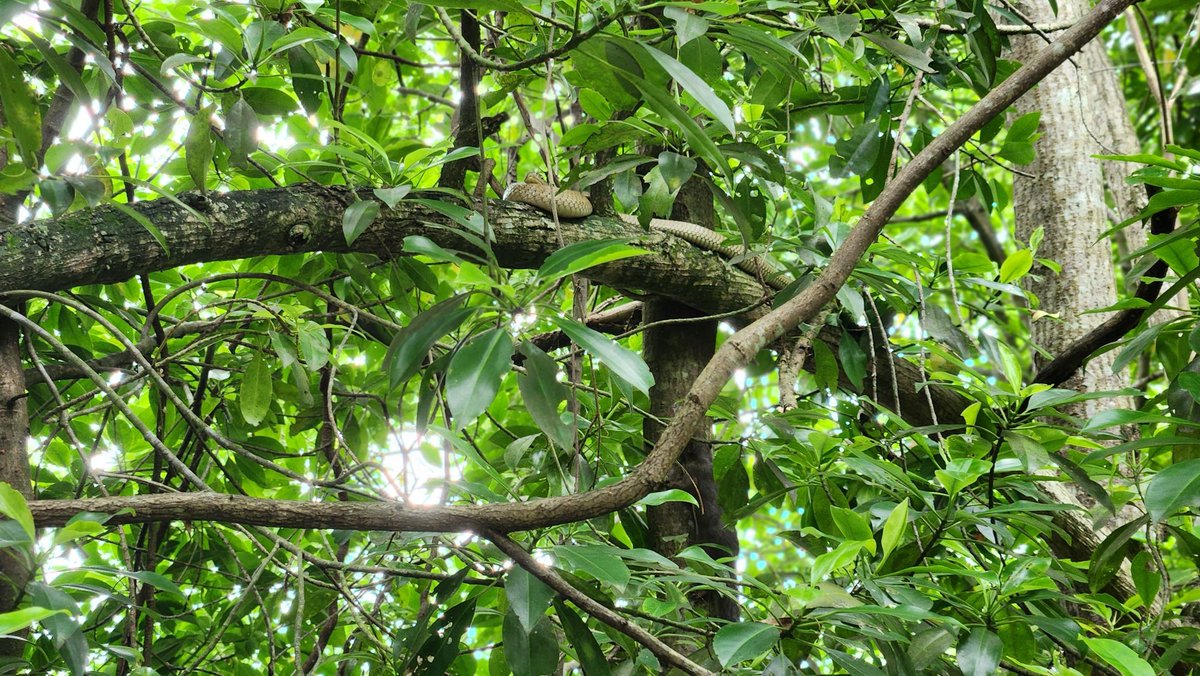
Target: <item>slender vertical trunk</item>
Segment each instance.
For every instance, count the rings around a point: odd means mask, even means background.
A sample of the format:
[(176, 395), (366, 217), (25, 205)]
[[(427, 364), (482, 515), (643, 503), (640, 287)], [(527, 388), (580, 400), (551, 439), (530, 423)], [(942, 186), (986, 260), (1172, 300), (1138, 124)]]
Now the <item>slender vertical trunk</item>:
[[(688, 492), (696, 498), (698, 506), (675, 502), (648, 508), (649, 531), (655, 550), (667, 556), (673, 556), (688, 546), (702, 544), (715, 559), (738, 553), (737, 532), (724, 524), (717, 500), (717, 485), (713, 474), (712, 449), (704, 438), (690, 442), (670, 478), (671, 486)], [(693, 383), (715, 352), (716, 321), (694, 321), (653, 327), (646, 330), (643, 342), (643, 356), (656, 381), (650, 392), (650, 416), (644, 419), (644, 435), (648, 445), (656, 442), (664, 426), (659, 420), (669, 420), (678, 402), (686, 396)], [(711, 227), (715, 222), (711, 193), (703, 183), (693, 180), (683, 186), (673, 214), (675, 218)], [(738, 619), (738, 605), (727, 596), (715, 591), (707, 591), (692, 595), (698, 614), (734, 621)], [(655, 299), (644, 302), (643, 323), (650, 325), (663, 320), (696, 317), (698, 312), (677, 302)]]

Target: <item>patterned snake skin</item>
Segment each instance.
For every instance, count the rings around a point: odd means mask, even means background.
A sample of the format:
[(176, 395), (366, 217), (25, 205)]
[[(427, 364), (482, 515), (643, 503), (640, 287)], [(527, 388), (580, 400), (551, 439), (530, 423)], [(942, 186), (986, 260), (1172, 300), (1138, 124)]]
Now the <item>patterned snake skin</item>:
[[(776, 290), (781, 290), (793, 281), (789, 274), (763, 258), (758, 256), (744, 257), (745, 248), (739, 245), (726, 244), (724, 238), (716, 232), (689, 222), (659, 219), (651, 219), (650, 229), (677, 236), (702, 249), (714, 252), (725, 258), (736, 260), (736, 266)], [(587, 196), (575, 190), (557, 190), (536, 177), (528, 176), (523, 183), (514, 183), (505, 191), (504, 199), (520, 202), (564, 218), (583, 218), (592, 214), (593, 208)], [(620, 218), (628, 224), (638, 225), (637, 217), (620, 213)]]

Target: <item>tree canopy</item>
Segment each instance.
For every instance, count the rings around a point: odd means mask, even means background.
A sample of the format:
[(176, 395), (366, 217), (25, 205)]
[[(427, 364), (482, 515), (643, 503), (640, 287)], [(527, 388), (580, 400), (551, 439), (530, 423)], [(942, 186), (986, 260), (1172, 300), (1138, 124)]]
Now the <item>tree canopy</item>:
[[(1192, 308), (1200, 266), (1196, 244), (1200, 47), (1196, 4), (1178, 0), (879, 2), (530, 2), (523, 0), (172, 2), (43, 0), (2, 5), (0, 10), (0, 524), (0, 662), (15, 672), (135, 674), (561, 673), (1186, 674), (1200, 659), (1196, 608), (1200, 493), (1200, 337)], [(578, 220), (502, 199), (527, 173), (589, 195), (596, 213)], [(745, 250), (725, 256), (648, 226), (654, 217), (695, 222)], [(736, 259), (756, 257), (788, 273), (776, 286)]]

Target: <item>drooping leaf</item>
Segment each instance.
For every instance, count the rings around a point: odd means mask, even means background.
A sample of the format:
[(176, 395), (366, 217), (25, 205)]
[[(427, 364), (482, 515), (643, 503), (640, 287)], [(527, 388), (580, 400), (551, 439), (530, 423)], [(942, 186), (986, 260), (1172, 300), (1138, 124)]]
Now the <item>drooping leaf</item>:
[(575, 650), (577, 659), (581, 668), (586, 676), (607, 676), (610, 672), (609, 664), (600, 646), (592, 632), (578, 614), (562, 601), (556, 599), (554, 603), (555, 611), (559, 618), (564, 633), (568, 641)]
[(483, 412), (496, 396), (503, 378), (510, 369), (513, 350), (512, 340), (507, 331), (501, 328), (495, 328), (473, 338), (454, 355), (446, 371), (446, 396), (453, 418), (453, 428), (460, 429), (471, 422)]
[(372, 200), (361, 200), (353, 203), (346, 209), (343, 215), (343, 233), (348, 245), (352, 245), (357, 239), (374, 221), (380, 211), (380, 204)]
[(515, 566), (506, 574), (504, 587), (510, 610), (524, 632), (529, 634), (543, 618), (554, 596), (554, 591), (527, 571), (519, 566)]
[(653, 377), (645, 363), (637, 354), (621, 346), (602, 334), (572, 320), (556, 316), (554, 323), (576, 343), (606, 364), (616, 376), (635, 388), (643, 392), (648, 392), (654, 381)]
[(563, 423), (558, 411), (558, 405), (566, 399), (568, 392), (566, 386), (558, 380), (560, 371), (557, 364), (544, 352), (530, 342), (524, 342), (520, 348), (525, 357), (525, 372), (517, 376), (518, 384), (524, 403), (534, 421), (551, 442), (564, 451), (572, 450), (574, 446), (574, 426)]
[(0, 49), (0, 105), (4, 113), (4, 122), (15, 138), (25, 165), (30, 168), (36, 167), (40, 159), (39, 155), (42, 141), (42, 126), (41, 117), (30, 89), (25, 82), (22, 74), (24, 70), (15, 62), (6, 49)]
[(271, 367), (261, 355), (256, 355), (247, 368), (243, 375), (239, 401), (239, 407), (242, 415), (248, 424), (256, 426), (262, 422), (270, 408), (273, 398), (273, 383)]
[(393, 388), (406, 381), (416, 374), (429, 351), (438, 340), (457, 328), (475, 312), (472, 308), (462, 307), (463, 302), (467, 299), (465, 295), (459, 295), (441, 302), (416, 316), (410, 324), (397, 333), (383, 362), (390, 375), (390, 384)]

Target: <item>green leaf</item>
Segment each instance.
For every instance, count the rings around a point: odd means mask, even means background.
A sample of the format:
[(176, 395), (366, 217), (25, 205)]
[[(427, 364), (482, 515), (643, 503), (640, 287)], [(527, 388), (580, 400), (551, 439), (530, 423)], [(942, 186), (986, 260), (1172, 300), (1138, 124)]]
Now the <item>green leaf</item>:
[(31, 542), (36, 538), (33, 518), (26, 501), (25, 497), (6, 482), (0, 482), (0, 512), (6, 517), (18, 523)]
[(852, 540), (841, 543), (836, 549), (820, 555), (814, 560), (810, 573), (810, 582), (815, 585), (826, 581), (829, 575), (851, 564), (865, 545), (864, 541)]
[(706, 110), (717, 121), (732, 135), (736, 133), (736, 126), (732, 113), (726, 103), (716, 95), (713, 89), (690, 69), (686, 66), (673, 58), (646, 43), (640, 43), (649, 54), (670, 74), (672, 78)]
[(713, 638), (713, 648), (722, 666), (726, 667), (759, 657), (769, 651), (779, 638), (780, 630), (776, 627), (754, 622), (744, 622), (724, 625)]
[(206, 178), (214, 153), (214, 144), (208, 109), (202, 109), (192, 117), (185, 141), (186, 163), (188, 173), (198, 190), (206, 193)]
[(260, 424), (268, 412), (273, 399), (273, 382), (271, 366), (259, 353), (252, 360), (243, 374), (239, 399), (239, 405), (242, 416), (249, 425), (256, 426)]
[(466, 295), (460, 295), (441, 302), (416, 316), (406, 327), (397, 333), (390, 346), (384, 362), (390, 377), (390, 386), (394, 388), (414, 376), (420, 368), (422, 362), (436, 341), (456, 329), (469, 317), (474, 313), (474, 308), (460, 307), (466, 299)]
[(267, 87), (244, 87), (240, 91), (245, 100), (259, 116), (279, 116), (292, 114), (298, 110), (297, 100), (288, 95), (284, 90)]
[(552, 443), (565, 452), (574, 449), (574, 425), (564, 424), (558, 412), (558, 406), (565, 400), (568, 393), (566, 386), (558, 380), (559, 370), (557, 363), (538, 347), (527, 341), (521, 345), (521, 352), (526, 356), (524, 373), (519, 373), (517, 377), (519, 390), (526, 407), (534, 421)]
[(390, 209), (394, 209), (400, 201), (411, 192), (412, 185), (401, 185), (390, 188), (377, 188), (372, 191), (375, 197), (382, 201)]
[(55, 610), (37, 607), (28, 607), (10, 612), (0, 613), (0, 635), (12, 635), (30, 626), (34, 623), (54, 615), (65, 614), (66, 610)]
[(958, 647), (957, 654), (957, 663), (964, 676), (991, 676), (996, 673), (1002, 655), (1003, 645), (1001, 639), (994, 633), (983, 627), (975, 627)]
[(548, 620), (540, 622), (531, 630), (525, 631), (511, 611), (503, 617), (502, 636), (504, 643), (504, 653), (507, 665), (513, 676), (548, 676), (554, 673), (559, 664), (559, 651), (558, 642)]
[(311, 321), (304, 321), (297, 328), (297, 336), (300, 352), (308, 368), (314, 371), (319, 370), (328, 362), (329, 348), (329, 342), (324, 330), (321, 326)]
[(1183, 508), (1200, 506), (1200, 459), (1193, 459), (1179, 463), (1175, 463), (1156, 474), (1146, 489), (1145, 498), (1145, 506), (1152, 520), (1156, 523), (1176, 513)]
[(515, 566), (506, 574), (504, 587), (510, 610), (525, 633), (531, 632), (544, 616), (555, 594), (553, 590), (520, 566)]
[(257, 146), (256, 136), (258, 125), (258, 118), (253, 108), (247, 104), (243, 98), (239, 96), (226, 115), (224, 134), (224, 141), (230, 152), (230, 163), (236, 166), (247, 166), (249, 154), (255, 150)]
[(1116, 669), (1124, 676), (1155, 676), (1155, 670), (1133, 650), (1121, 642), (1109, 639), (1083, 637), (1083, 642), (1102, 660)]
[(429, 636), (420, 647), (413, 661), (413, 667), (410, 671), (418, 676), (442, 676), (447, 673), (449, 666), (459, 657), (461, 638), (468, 628), (472, 626), (477, 599), (471, 598), (450, 608), (429, 628)]
[(681, 489), (669, 489), (671, 490), (653, 492), (647, 495), (635, 504), (646, 506), (655, 506), (675, 502), (684, 502), (699, 507), (699, 503), (693, 495)]
[(121, 202), (110, 202), (109, 204), (141, 225), (154, 239), (158, 245), (162, 248), (164, 253), (170, 256), (170, 250), (166, 241), (165, 237), (159, 229), (148, 217), (129, 205)]
[(648, 254), (649, 250), (629, 245), (629, 238), (589, 240), (569, 245), (549, 255), (537, 272), (539, 278), (546, 281), (553, 281), (605, 263)]
[[(66, 544), (85, 537), (93, 537), (105, 532), (106, 528), (101, 521), (89, 519), (78, 519), (79, 516), (86, 516), (86, 513), (74, 518), (67, 524), (55, 532), (53, 541), (55, 546)], [(99, 515), (105, 518), (109, 515)]]
[(1018, 280), (1031, 270), (1033, 261), (1033, 252), (1028, 249), (1020, 249), (1007, 256), (1000, 268), (1000, 278), (1001, 282), (1008, 283)]
[(820, 31), (842, 45), (860, 29), (860, 22), (858, 16), (851, 14), (839, 14), (837, 15), (819, 15), (815, 20), (815, 24)]
[(613, 548), (600, 545), (588, 545), (578, 546), (562, 545), (554, 548), (554, 554), (571, 572), (584, 572), (600, 582), (614, 587), (618, 593), (623, 592), (631, 577), (630, 570)]
[(884, 524), (882, 532), (882, 550), (885, 557), (893, 551), (903, 536), (908, 522), (909, 506), (909, 500), (906, 498), (893, 508)]
[(454, 355), (447, 369), (446, 380), (446, 399), (453, 417), (453, 429), (458, 430), (478, 417), (494, 399), (504, 376), (510, 370), (513, 347), (512, 341), (507, 331), (501, 328), (495, 328), (473, 338)]
[(930, 56), (912, 46), (881, 35), (868, 33), (863, 36), (898, 59), (918, 70), (930, 73), (934, 72), (930, 66), (931, 62)]
[(639, 355), (617, 344), (606, 336), (583, 325), (563, 317), (555, 317), (551, 319), (572, 341), (581, 346), (595, 358), (602, 360), (617, 377), (643, 393), (647, 393), (654, 383), (654, 379), (645, 363)]
[(325, 94), (324, 79), (322, 72), (316, 61), (303, 46), (295, 46), (288, 50), (288, 59), (292, 88), (304, 109), (310, 115), (314, 115), (319, 111)]
[(357, 238), (373, 223), (380, 211), (380, 204), (372, 200), (360, 200), (350, 205), (343, 214), (343, 233), (348, 245), (352, 245)]
[(607, 676), (611, 672), (604, 654), (592, 632), (578, 614), (562, 601), (556, 599), (554, 603), (555, 611), (559, 618), (564, 633), (567, 639), (576, 652), (576, 657), (580, 667), (587, 676)]
[(843, 332), (839, 341), (839, 361), (843, 371), (855, 388), (862, 388), (867, 368), (867, 355), (855, 339), (847, 332)]
[(32, 92), (24, 80), (23, 75), (26, 69), (21, 68), (12, 58), (7, 49), (0, 49), (0, 107), (3, 111), (5, 126), (12, 132), (25, 165), (33, 170), (39, 164), (42, 139), (42, 129), (41, 117)]
[(668, 151), (663, 151), (658, 158), (658, 166), (659, 172), (667, 187), (672, 193), (676, 193), (695, 172), (697, 165), (696, 160)]

